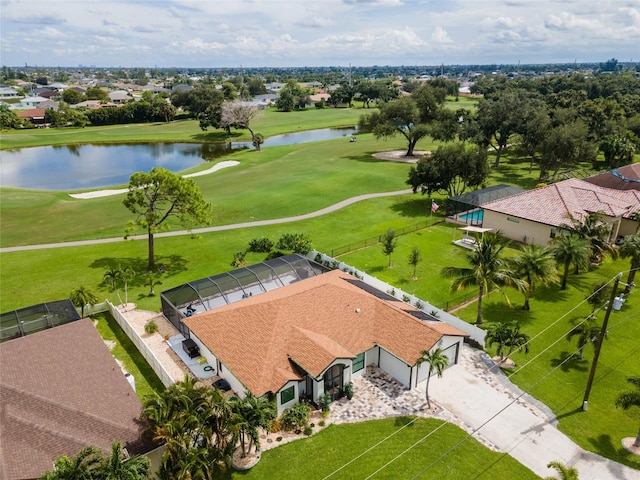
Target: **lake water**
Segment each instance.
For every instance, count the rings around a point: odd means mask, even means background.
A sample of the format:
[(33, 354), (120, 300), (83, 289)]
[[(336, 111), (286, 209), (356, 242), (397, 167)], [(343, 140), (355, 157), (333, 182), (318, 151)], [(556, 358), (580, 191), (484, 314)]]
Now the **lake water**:
[[(0, 186), (47, 190), (79, 190), (128, 184), (131, 173), (139, 171), (148, 171), (155, 166), (163, 167), (174, 172), (179, 172), (218, 158), (240, 149), (252, 148), (250, 142), (225, 142), (201, 144), (171, 143), (101, 145), (77, 145), (38, 147), (0, 151)], [(353, 127), (346, 129), (322, 129), (281, 135), (267, 138), (262, 147), (296, 144), (350, 137), (356, 131)]]

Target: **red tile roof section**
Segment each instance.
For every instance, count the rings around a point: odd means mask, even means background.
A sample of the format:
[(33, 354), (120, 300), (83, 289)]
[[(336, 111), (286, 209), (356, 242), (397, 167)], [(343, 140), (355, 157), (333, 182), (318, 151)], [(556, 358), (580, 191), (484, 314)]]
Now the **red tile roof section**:
[(52, 468), (54, 460), (62, 455), (74, 456), (85, 446), (94, 445), (109, 453), (113, 441), (121, 441), (132, 455), (148, 450), (139, 441), (139, 427), (136, 421), (141, 411), (141, 403), (90, 320), (81, 320), (5, 342), (0, 347), (0, 470), (7, 479), (36, 478)]
[(635, 190), (640, 191), (640, 163), (632, 164), (617, 168), (618, 175), (614, 175), (614, 171), (610, 171), (589, 177), (584, 179), (585, 181), (602, 187), (620, 190)]
[(564, 181), (511, 196), (483, 205), (483, 209), (558, 227), (567, 224), (570, 216), (582, 220), (589, 212), (603, 212), (607, 215), (617, 217), (621, 216), (626, 218), (636, 211), (640, 210), (640, 192), (616, 190), (602, 187), (577, 179), (569, 179)]
[[(355, 285), (356, 279), (341, 271), (335, 270), (186, 319), (185, 323), (189, 328), (247, 388), (257, 395), (278, 391), (288, 380), (300, 380), (292, 361), (316, 377), (337, 358), (352, 358), (377, 344), (412, 366), (423, 350), (430, 350), (444, 335), (391, 303), (378, 298)], [(452, 328), (447, 334), (466, 336), (464, 332)]]

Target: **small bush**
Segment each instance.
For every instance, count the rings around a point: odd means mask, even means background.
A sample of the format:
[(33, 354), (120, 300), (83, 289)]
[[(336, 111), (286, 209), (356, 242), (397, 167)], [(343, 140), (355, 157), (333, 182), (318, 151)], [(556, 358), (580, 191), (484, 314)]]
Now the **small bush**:
[(158, 331), (158, 326), (154, 321), (150, 321), (145, 324), (144, 329), (147, 334), (152, 334)]
[(410, 298), (409, 296), (405, 294), (405, 295), (402, 296), (402, 301), (406, 303), (409, 303), (411, 299)]
[(249, 242), (249, 246), (248, 251), (252, 252), (263, 253), (267, 253), (271, 251), (275, 243), (269, 239), (265, 237), (257, 238), (253, 239)]
[(303, 435), (310, 436), (313, 432), (313, 428), (310, 426), (306, 426), (308, 427), (305, 427), (303, 433), (305, 434)]
[(231, 266), (236, 267), (241, 267), (245, 265), (246, 265), (246, 253), (245, 251), (241, 251), (234, 254), (234, 257), (232, 263), (231, 261)]
[(415, 303), (415, 307), (421, 311), (424, 306), (424, 305), (421, 301), (418, 301)]
[(304, 403), (298, 403), (286, 409), (281, 416), (280, 421), (283, 429), (287, 431), (300, 430), (308, 425), (310, 414), (310, 408), (308, 404)]
[(275, 419), (270, 422), (269, 431), (273, 433), (278, 432), (282, 430), (282, 425), (280, 421), (280, 419)]
[(276, 439), (277, 443), (278, 442), (282, 441), (283, 437), (282, 436), (278, 436)]
[(322, 420), (318, 422), (318, 424), (320, 427), (324, 427), (326, 424), (327, 423), (323, 420)]
[(329, 411), (330, 409), (331, 397), (329, 393), (326, 392), (318, 397), (318, 405), (322, 411), (324, 413)]
[(348, 382), (344, 387), (344, 391), (348, 399), (351, 400), (353, 397), (354, 391), (353, 384), (352, 382)]

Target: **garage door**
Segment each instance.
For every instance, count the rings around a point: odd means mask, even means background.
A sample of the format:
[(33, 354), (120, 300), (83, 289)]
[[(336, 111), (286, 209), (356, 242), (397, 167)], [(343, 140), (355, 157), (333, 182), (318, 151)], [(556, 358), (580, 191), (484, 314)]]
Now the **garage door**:
[[(445, 369), (455, 364), (456, 360), (458, 356), (459, 343), (456, 343), (441, 351), (449, 359), (448, 364)], [(417, 382), (419, 383), (427, 379), (429, 368), (429, 364), (425, 362), (419, 367), (418, 372), (418, 377)]]

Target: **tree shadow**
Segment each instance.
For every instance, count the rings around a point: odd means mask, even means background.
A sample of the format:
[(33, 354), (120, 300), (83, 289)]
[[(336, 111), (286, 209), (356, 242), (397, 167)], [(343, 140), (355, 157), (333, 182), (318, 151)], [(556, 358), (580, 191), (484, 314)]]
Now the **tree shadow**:
[(582, 407), (578, 407), (566, 412), (559, 415), (556, 415), (556, 419), (558, 420), (572, 416), (579, 413), (583, 412), (583, 411)]
[(563, 351), (559, 353), (558, 357), (550, 360), (550, 363), (553, 368), (561, 367), (559, 369), (566, 373), (566, 372), (575, 371), (586, 372), (589, 367), (589, 363), (587, 360), (581, 359), (576, 355), (573, 355), (570, 359), (571, 352)]
[(404, 217), (413, 217), (411, 218), (420, 217), (425, 218), (430, 210), (430, 203), (426, 197), (420, 197), (393, 204), (390, 208), (394, 213)]
[(382, 266), (383, 265), (376, 265), (378, 266), (374, 266), (367, 269), (367, 273), (378, 273), (386, 270), (387, 269), (386, 265)]
[(228, 134), (223, 130), (216, 130), (212, 131), (204, 131), (200, 133), (192, 135), (191, 138), (198, 141), (203, 142), (216, 142), (235, 141), (238, 137), (242, 137), (246, 132), (234, 131), (230, 134)]
[(532, 308), (535, 308), (535, 300), (543, 300), (546, 302), (565, 302), (570, 293), (565, 290), (560, 290), (559, 284), (545, 286), (543, 285), (536, 285), (532, 296), (530, 301), (532, 304)]
[[(103, 257), (93, 261), (88, 267), (105, 271), (111, 267), (115, 267), (130, 268), (136, 274), (128, 282), (129, 286), (136, 287), (140, 287), (148, 284), (148, 262), (146, 258), (123, 257)], [(187, 271), (187, 263), (183, 256), (177, 255), (158, 255), (156, 258), (156, 269), (155, 274), (160, 281)], [(103, 281), (102, 286), (107, 286)]]
[(359, 162), (370, 163), (378, 163), (389, 162), (386, 160), (377, 158), (373, 156), (373, 152), (367, 152), (357, 155), (348, 155), (343, 158), (350, 160), (354, 160)]

